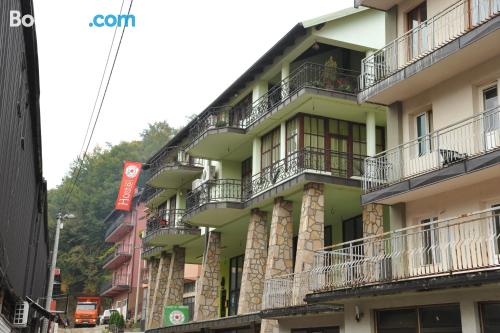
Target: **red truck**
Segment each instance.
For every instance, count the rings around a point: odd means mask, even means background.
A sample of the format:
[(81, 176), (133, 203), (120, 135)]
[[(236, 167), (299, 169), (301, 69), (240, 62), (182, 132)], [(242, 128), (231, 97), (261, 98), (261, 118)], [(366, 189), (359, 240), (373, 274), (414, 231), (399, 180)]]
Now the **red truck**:
[(77, 327), (88, 326), (95, 327), (98, 322), (98, 318), (100, 311), (101, 300), (100, 297), (94, 296), (81, 296), (77, 298), (77, 302), (76, 309), (74, 315), (74, 326)]

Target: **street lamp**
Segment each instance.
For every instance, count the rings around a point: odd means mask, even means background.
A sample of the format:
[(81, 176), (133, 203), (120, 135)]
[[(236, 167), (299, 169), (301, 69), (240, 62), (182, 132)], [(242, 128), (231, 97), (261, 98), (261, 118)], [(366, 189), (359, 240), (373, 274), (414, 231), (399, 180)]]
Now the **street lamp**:
[(54, 242), (54, 246), (52, 254), (51, 266), (50, 267), (49, 282), (47, 290), (46, 304), (46, 308), (50, 313), (50, 309), (52, 298), (54, 279), (54, 275), (57, 261), (58, 249), (59, 239), (60, 233), (60, 229), (62, 229), (62, 221), (69, 219), (74, 219), (76, 215), (70, 214), (61, 215), (63, 214), (58, 212), (57, 219), (55, 237)]

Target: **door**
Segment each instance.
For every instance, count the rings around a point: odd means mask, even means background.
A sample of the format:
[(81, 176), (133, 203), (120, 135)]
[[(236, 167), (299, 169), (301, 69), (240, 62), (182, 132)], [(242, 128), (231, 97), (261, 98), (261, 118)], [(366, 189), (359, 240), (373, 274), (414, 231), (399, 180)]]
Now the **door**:
[(361, 215), (343, 221), (343, 242), (351, 242), (344, 245), (343, 249), (339, 250), (338, 257), (334, 259), (344, 268), (340, 278), (345, 279), (346, 285), (352, 285), (364, 278), (362, 273), (365, 265), (365, 249), (362, 241), (354, 241), (363, 238), (363, 221)]
[(347, 177), (352, 175), (352, 166), (349, 162), (348, 141), (348, 136), (336, 135), (331, 135), (330, 138), (331, 156), (331, 160), (330, 162), (332, 175), (340, 177)]
[(494, 149), (500, 146), (500, 117), (498, 95), (498, 90), (496, 85), (483, 89), (482, 93), (482, 97), (484, 116), (483, 124), (484, 130), (484, 134), (485, 146), (486, 150)]
[(177, 215), (176, 204), (176, 196), (172, 196), (169, 201), (169, 205), (168, 222), (169, 226), (174, 227), (176, 226), (176, 222), (177, 218), (176, 213)]
[(408, 37), (408, 54), (407, 61), (411, 61), (422, 54), (429, 50), (428, 37), (428, 28), (424, 22), (427, 20), (427, 9), (425, 0), (424, 2), (409, 12), (407, 14), (407, 31), (411, 31)]

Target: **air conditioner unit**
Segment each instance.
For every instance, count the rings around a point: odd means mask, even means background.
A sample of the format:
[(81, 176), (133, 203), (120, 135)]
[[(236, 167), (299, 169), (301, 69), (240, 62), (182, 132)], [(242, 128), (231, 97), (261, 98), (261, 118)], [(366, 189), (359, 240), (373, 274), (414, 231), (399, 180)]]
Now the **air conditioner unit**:
[(23, 328), (27, 327), (28, 319), (29, 307), (29, 303), (26, 301), (21, 301), (16, 303), (13, 322), (13, 326), (19, 328)]
[(195, 179), (192, 183), (192, 190), (195, 190), (197, 188), (203, 183), (202, 179)]
[(214, 166), (209, 166), (208, 169), (206, 167), (203, 171), (202, 176), (202, 181), (204, 182), (215, 179), (216, 173), (216, 167)]

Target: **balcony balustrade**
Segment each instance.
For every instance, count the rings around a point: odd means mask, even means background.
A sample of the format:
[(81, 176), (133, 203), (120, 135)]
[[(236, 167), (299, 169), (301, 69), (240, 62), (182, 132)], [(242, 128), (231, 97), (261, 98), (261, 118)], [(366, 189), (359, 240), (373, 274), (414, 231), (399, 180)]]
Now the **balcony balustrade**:
[(465, 34), (465, 33), (491, 19), (500, 13), (500, 1), (480, 0), (476, 1), (466, 0), (461, 0), (420, 24), (394, 40), (384, 47), (362, 60), (362, 73), (360, 77), (360, 89), (364, 90), (374, 85), (416, 61)]
[(257, 121), (265, 116), (290, 97), (305, 88), (312, 88), (330, 91), (345, 93), (353, 95), (357, 93), (358, 89), (358, 81), (359, 72), (332, 66), (328, 66), (311, 63), (304, 63), (252, 104), (243, 107), (239, 105), (234, 107), (227, 106), (221, 107), (211, 108), (192, 125), (190, 129), (190, 143), (200, 138), (207, 130), (227, 127), (243, 129), (246, 130)]
[(364, 156), (310, 147), (291, 153), (285, 158), (275, 163), (261, 172), (255, 175), (247, 182), (243, 182), (243, 198), (248, 199), (298, 175), (307, 172), (333, 176), (344, 178), (358, 177), (362, 176), (362, 167)]
[(133, 225), (130, 221), (126, 219), (124, 215), (120, 215), (108, 228), (105, 234), (105, 241), (109, 243), (117, 242), (125, 236), (129, 231), (133, 229)]
[(106, 269), (114, 269), (120, 266), (131, 258), (133, 251), (133, 246), (129, 244), (119, 244), (115, 250), (105, 258), (103, 268)]
[(186, 198), (187, 213), (202, 206), (209, 203), (230, 202), (242, 202), (242, 191), (241, 180), (233, 179), (218, 179), (216, 180), (209, 180), (203, 183), (192, 191)]
[(177, 245), (181, 242), (201, 234), (199, 228), (183, 222), (183, 216), (185, 213), (185, 209), (161, 209), (148, 219), (147, 224), (146, 235), (143, 239), (143, 244), (157, 246)]
[(454, 163), (486, 154), (500, 148), (500, 108), (497, 107), (448, 126), (421, 137), (380, 153), (373, 157), (366, 158), (364, 162), (364, 173), (363, 188), (366, 193), (378, 190), (388, 186), (413, 177), (446, 167)]
[(329, 247), (315, 253), (313, 269), (309, 271), (266, 280), (264, 296), (264, 309), (299, 305), (304, 302), (304, 295), (308, 293), (339, 290), (406, 280), (444, 276), (484, 270), (500, 269), (500, 208), (494, 208), (448, 219), (438, 220), (388, 232), (380, 235), (363, 238)]
[(182, 217), (186, 211), (183, 209), (161, 209), (148, 219), (147, 224), (146, 235), (148, 235), (159, 229), (166, 228), (184, 228), (189, 226), (182, 222)]
[(113, 274), (111, 280), (106, 281), (101, 284), (100, 291), (101, 296), (108, 297), (112, 297), (122, 292), (130, 289), (131, 282), (131, 278), (129, 274)]

